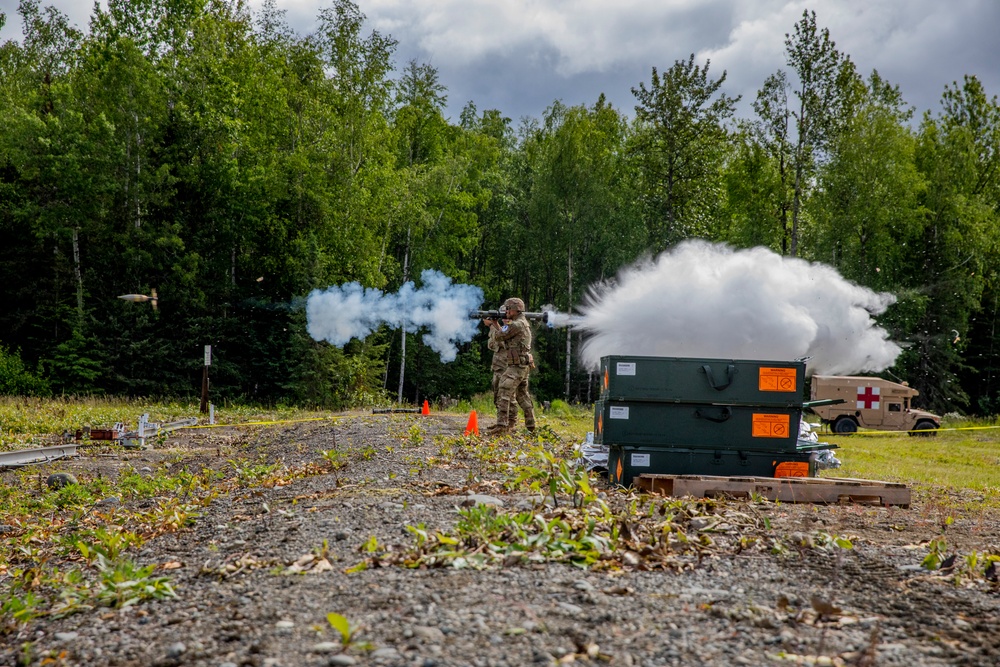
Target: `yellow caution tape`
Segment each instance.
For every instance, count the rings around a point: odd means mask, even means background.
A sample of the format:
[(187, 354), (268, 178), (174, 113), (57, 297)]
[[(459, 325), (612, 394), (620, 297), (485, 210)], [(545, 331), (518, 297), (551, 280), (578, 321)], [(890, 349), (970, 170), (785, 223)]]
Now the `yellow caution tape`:
[(846, 435), (853, 436), (860, 435), (864, 436), (871, 435), (908, 435), (912, 433), (921, 434), (930, 434), (947, 431), (962, 431), (983, 430), (998, 429), (1000, 426), (983, 426), (979, 427), (960, 427), (929, 429), (923, 429), (915, 431), (858, 431), (847, 434), (836, 433), (832, 431), (827, 432), (823, 432), (823, 435), (833, 435), (831, 436)]
[(320, 417), (315, 418), (288, 420), (256, 421), (256, 422), (232, 423), (197, 425), (181, 427), (187, 429), (197, 429), (226, 427), (241, 427), (246, 426), (269, 425), (331, 420), (336, 421), (337, 417)]

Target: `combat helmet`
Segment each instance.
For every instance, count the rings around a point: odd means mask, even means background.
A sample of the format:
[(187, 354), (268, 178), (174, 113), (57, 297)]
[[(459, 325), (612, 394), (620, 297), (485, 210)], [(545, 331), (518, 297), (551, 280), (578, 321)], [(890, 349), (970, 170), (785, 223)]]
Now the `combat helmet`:
[(515, 309), (520, 312), (525, 312), (525, 305), (523, 300), (519, 298), (513, 297), (506, 300), (503, 305), (505, 311), (511, 309)]

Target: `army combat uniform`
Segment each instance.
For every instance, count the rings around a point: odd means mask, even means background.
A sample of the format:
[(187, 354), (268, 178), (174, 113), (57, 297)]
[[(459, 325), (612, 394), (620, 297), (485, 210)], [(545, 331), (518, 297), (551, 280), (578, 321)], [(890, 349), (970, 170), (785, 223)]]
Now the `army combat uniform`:
[[(487, 348), (493, 352), (491, 368), (492, 372), (492, 387), (494, 403), (499, 415), (499, 391), (501, 378), (508, 365), (507, 347), (505, 343), (497, 338), (498, 329), (491, 327), (489, 332)], [(506, 422), (511, 430), (516, 427), (518, 415), (517, 403), (508, 403), (508, 418)]]
[(533, 358), (531, 354), (532, 336), (529, 323), (521, 311), (516, 317), (496, 330), (496, 339), (506, 347), (507, 368), (500, 375), (497, 404), (498, 408), (497, 423), (488, 430), (493, 433), (509, 432), (514, 426), (509, 417), (518, 405), (523, 409), (526, 429), (533, 432), (536, 426), (532, 400), (528, 391), (528, 376), (533, 365)]

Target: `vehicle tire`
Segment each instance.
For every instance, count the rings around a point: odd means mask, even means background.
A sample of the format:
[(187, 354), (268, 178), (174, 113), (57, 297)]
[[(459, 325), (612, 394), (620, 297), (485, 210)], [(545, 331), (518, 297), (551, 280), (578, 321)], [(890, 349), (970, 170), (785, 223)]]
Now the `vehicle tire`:
[(858, 426), (855, 420), (850, 417), (843, 416), (836, 419), (832, 426), (832, 432), (843, 435), (849, 435), (857, 432)]
[(939, 425), (929, 420), (920, 420), (915, 425), (908, 435), (924, 437), (936, 436)]

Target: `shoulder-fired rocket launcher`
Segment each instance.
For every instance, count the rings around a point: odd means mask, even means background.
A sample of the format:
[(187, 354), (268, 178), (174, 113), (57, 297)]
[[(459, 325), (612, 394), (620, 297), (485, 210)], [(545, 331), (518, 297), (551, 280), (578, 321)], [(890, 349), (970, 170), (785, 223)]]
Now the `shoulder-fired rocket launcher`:
[[(483, 319), (500, 320), (506, 318), (506, 312), (499, 310), (474, 310), (469, 312), (469, 319)], [(525, 312), (521, 313), (526, 319), (538, 321), (547, 324), (549, 323), (549, 312)]]

